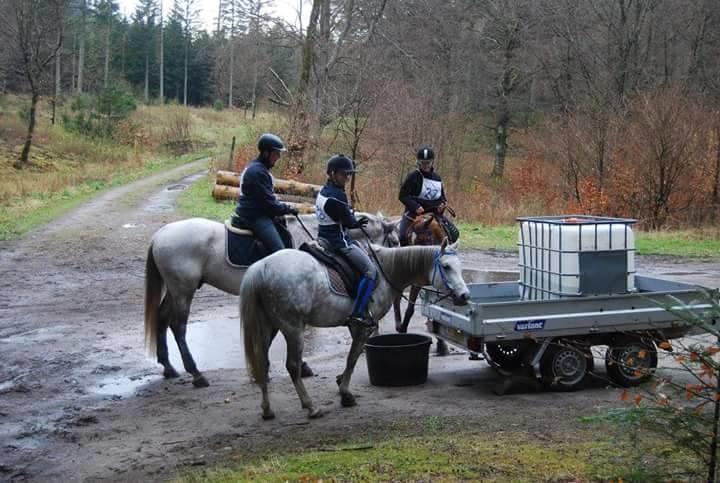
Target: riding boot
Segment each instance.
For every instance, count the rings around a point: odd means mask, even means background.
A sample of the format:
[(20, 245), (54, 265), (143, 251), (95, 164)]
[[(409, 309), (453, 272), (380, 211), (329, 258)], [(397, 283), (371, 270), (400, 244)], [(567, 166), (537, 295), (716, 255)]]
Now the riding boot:
[(358, 285), (358, 287), (352, 313), (349, 320), (350, 323), (371, 327), (375, 324), (367, 310), (366, 310), (372, 294), (376, 286), (375, 280), (365, 277), (363, 277)]

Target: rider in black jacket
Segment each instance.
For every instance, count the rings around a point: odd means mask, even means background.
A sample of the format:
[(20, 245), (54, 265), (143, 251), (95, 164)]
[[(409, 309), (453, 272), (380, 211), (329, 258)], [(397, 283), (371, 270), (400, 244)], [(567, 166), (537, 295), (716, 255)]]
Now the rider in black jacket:
[(247, 165), (240, 178), (240, 195), (233, 219), (234, 226), (250, 228), (257, 238), (261, 240), (268, 252), (272, 253), (287, 247), (288, 240), (284, 241), (275, 223), (274, 218), (288, 214), (297, 215), (299, 210), (284, 203), (278, 201), (273, 191), (273, 178), (270, 172), (281, 155), (286, 149), (282, 140), (274, 134), (266, 133), (261, 136), (258, 142), (259, 155)]
[(338, 154), (329, 159), (327, 165), (328, 180), (323, 187), (316, 200), (316, 215), (319, 222), (318, 237), (323, 239), (335, 250), (343, 255), (363, 276), (358, 286), (355, 301), (349, 323), (371, 326), (374, 322), (366, 310), (370, 298), (375, 288), (377, 271), (375, 264), (371, 261), (368, 255), (350, 236), (348, 230), (365, 226), (369, 220), (365, 217), (355, 218), (345, 192), (345, 184), (355, 171), (352, 160), (342, 154)]
[(406, 208), (400, 223), (399, 234), (401, 246), (406, 246), (408, 242), (408, 232), (410, 224), (417, 216), (427, 212), (433, 212), (442, 215), (445, 209), (447, 201), (440, 176), (434, 170), (433, 165), (435, 154), (430, 146), (423, 146), (418, 149), (416, 158), (417, 170), (413, 171), (407, 175), (400, 189), (399, 198)]

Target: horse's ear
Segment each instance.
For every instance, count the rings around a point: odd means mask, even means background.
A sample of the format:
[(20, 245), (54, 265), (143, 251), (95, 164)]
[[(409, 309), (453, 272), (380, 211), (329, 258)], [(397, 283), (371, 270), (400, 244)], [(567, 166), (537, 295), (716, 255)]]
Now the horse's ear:
[(453, 251), (457, 251), (459, 247), (459, 240), (457, 240), (457, 241), (449, 246), (448, 249)]
[(382, 220), (381, 220), (383, 231), (386, 234), (391, 233), (396, 229), (398, 225), (397, 225), (393, 222), (384, 219)]
[(448, 245), (448, 239), (449, 238), (445, 237), (442, 242), (440, 248), (440, 252), (442, 256), (445, 252)]

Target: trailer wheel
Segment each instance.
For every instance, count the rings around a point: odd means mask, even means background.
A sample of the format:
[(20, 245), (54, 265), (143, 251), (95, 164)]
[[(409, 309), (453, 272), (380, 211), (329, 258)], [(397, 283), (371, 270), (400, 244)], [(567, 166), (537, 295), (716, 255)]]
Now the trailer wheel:
[(624, 337), (616, 340), (607, 349), (605, 361), (608, 376), (615, 383), (624, 387), (636, 386), (648, 381), (652, 376), (657, 366), (658, 361), (657, 350), (653, 341), (645, 338), (637, 337)]
[(540, 370), (542, 381), (554, 389), (562, 391), (570, 391), (576, 389), (580, 386), (592, 364), (592, 354), (588, 348), (581, 348), (569, 343), (565, 341), (560, 341), (549, 346), (543, 355), (540, 362)]
[(524, 362), (524, 357), (527, 351), (525, 345), (517, 343), (505, 342), (507, 343), (486, 343), (486, 355), (490, 358), (493, 363), (497, 364), (500, 368), (510, 370), (520, 368)]

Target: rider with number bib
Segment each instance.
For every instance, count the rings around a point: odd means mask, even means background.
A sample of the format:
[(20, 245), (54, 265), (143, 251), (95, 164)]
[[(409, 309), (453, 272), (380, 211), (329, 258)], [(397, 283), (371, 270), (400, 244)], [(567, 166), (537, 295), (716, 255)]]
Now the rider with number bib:
[(233, 226), (250, 229), (266, 248), (269, 254), (285, 248), (292, 248), (292, 243), (289, 232), (274, 219), (288, 214), (297, 215), (299, 210), (284, 203), (278, 201), (273, 191), (273, 178), (270, 172), (286, 148), (281, 138), (271, 133), (265, 133), (258, 139), (258, 157), (249, 163), (240, 176), (240, 194), (235, 212), (232, 221)]
[(352, 312), (349, 323), (370, 327), (375, 323), (366, 309), (376, 285), (376, 278), (377, 270), (367, 254), (350, 236), (348, 230), (366, 226), (370, 220), (363, 216), (356, 219), (348, 201), (345, 191), (345, 184), (355, 171), (353, 161), (343, 154), (338, 154), (331, 157), (327, 163), (327, 171), (328, 179), (316, 199), (316, 215), (319, 222), (318, 237), (323, 239), (336, 251), (342, 254), (351, 264), (358, 271), (363, 275), (358, 287)]
[(433, 212), (442, 215), (445, 209), (447, 201), (442, 184), (442, 179), (434, 170), (433, 166), (435, 155), (433, 149), (428, 146), (423, 146), (418, 149), (416, 157), (417, 170), (413, 171), (407, 175), (400, 189), (399, 199), (405, 207), (405, 211), (402, 217), (399, 228), (400, 245), (405, 247), (409, 242), (409, 227), (415, 217), (425, 213)]

